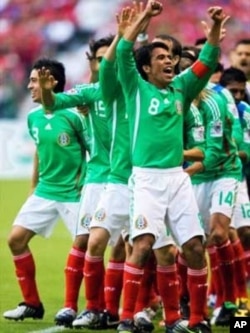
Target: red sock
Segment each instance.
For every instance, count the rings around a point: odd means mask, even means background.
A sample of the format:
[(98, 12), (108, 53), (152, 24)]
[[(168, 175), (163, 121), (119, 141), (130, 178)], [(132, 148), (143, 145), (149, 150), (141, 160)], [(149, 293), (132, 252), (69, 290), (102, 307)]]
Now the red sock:
[(83, 277), (83, 268), (84, 264), (85, 252), (76, 247), (72, 247), (69, 253), (65, 269), (65, 282), (66, 286), (65, 291), (65, 298), (64, 307), (68, 307), (77, 311), (77, 305), (79, 292), (81, 285)]
[(199, 270), (197, 269), (192, 269), (188, 268), (188, 286), (190, 298), (190, 313), (189, 326), (191, 327), (195, 325), (204, 320), (204, 317), (207, 317), (207, 286), (208, 286), (207, 282), (208, 276), (207, 271), (207, 267)]
[(143, 310), (143, 309), (148, 307), (150, 302), (151, 291), (153, 287), (153, 285), (155, 278), (156, 268), (156, 264), (154, 255), (149, 258), (149, 259), (144, 267), (144, 272), (141, 279), (140, 287), (136, 301), (135, 312), (136, 313)]
[(113, 315), (117, 315), (119, 310), (120, 299), (122, 290), (123, 280), (123, 275), (124, 261), (120, 262), (112, 260), (109, 260), (106, 271), (105, 278), (105, 289), (104, 287), (105, 296), (106, 310)]
[(177, 261), (177, 269), (178, 275), (180, 279), (180, 297), (185, 297), (189, 298), (189, 294), (187, 284), (187, 263), (183, 255), (179, 252), (178, 254)]
[(171, 325), (180, 318), (179, 295), (179, 281), (176, 264), (169, 266), (161, 266), (157, 265), (157, 282), (159, 293), (161, 297), (163, 304), (164, 311), (166, 316), (165, 321), (167, 325)]
[(209, 257), (210, 267), (211, 271), (210, 284), (212, 284), (214, 288), (216, 296), (216, 301), (215, 308), (220, 307), (223, 303), (224, 302), (223, 287), (220, 269), (219, 268), (219, 264), (217, 255), (217, 251), (215, 246), (209, 246), (207, 249)]
[(100, 308), (100, 294), (103, 293), (104, 295), (104, 287), (103, 289), (104, 281), (104, 266), (103, 257), (93, 257), (87, 254), (85, 255), (84, 272), (85, 289), (86, 299), (86, 309), (94, 311), (100, 311), (104, 310)]
[(228, 240), (221, 245), (216, 247), (219, 263), (219, 269), (220, 269), (223, 286), (224, 294), (224, 301), (229, 301), (234, 303), (236, 298), (235, 295), (235, 287), (234, 266), (234, 254), (232, 245), (229, 240)]
[(232, 245), (234, 253), (234, 264), (235, 282), (236, 298), (247, 298), (247, 293), (246, 274), (244, 258), (244, 251), (241, 243), (239, 239), (232, 243)]
[(29, 251), (25, 253), (17, 256), (13, 256), (14, 263), (16, 270), (16, 276), (18, 280), (19, 285), (21, 289), (24, 301), (26, 303), (33, 306), (37, 306), (41, 303), (36, 283), (35, 276), (35, 263), (32, 255)]
[(135, 305), (139, 290), (140, 286), (140, 282), (143, 274), (143, 269), (137, 266), (130, 263), (126, 262), (124, 266), (123, 287), (123, 308), (121, 316), (120, 315), (121, 320), (128, 319), (133, 319)]
[(245, 249), (244, 255), (245, 253), (244, 257), (245, 255), (245, 265), (246, 269), (247, 279), (250, 280), (250, 250), (246, 251)]

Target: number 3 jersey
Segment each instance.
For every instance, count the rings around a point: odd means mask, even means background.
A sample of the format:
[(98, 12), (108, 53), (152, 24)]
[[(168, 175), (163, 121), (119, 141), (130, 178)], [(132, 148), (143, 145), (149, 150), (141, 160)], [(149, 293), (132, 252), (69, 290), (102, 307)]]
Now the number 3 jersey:
[(86, 129), (82, 116), (72, 109), (64, 109), (52, 114), (46, 114), (41, 106), (30, 111), (27, 119), (29, 132), (35, 142), (38, 159), (38, 166), (39, 178), (34, 193), (38, 196), (48, 199), (66, 202), (74, 202), (79, 200), (80, 194), (82, 176), (85, 171), (86, 163), (85, 155), (84, 132)]

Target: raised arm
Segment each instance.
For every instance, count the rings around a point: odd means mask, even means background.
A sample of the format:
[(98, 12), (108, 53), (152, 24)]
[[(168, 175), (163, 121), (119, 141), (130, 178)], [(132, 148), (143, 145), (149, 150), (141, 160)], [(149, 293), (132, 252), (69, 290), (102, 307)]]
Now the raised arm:
[(216, 7), (211, 7), (208, 9), (208, 13), (211, 19), (212, 19), (212, 23), (211, 27), (208, 31), (207, 35), (207, 39), (208, 43), (215, 46), (219, 46), (221, 39), (221, 34), (224, 28), (224, 25), (226, 21), (227, 21), (229, 17), (225, 14), (222, 8), (220, 7), (214, 6)]
[[(131, 26), (127, 28), (124, 34), (124, 39), (133, 42), (135, 42), (137, 37), (141, 32), (145, 31), (152, 17), (155, 16), (159, 15), (162, 11), (163, 7), (161, 2), (159, 1), (155, 1), (149, 0), (145, 8), (140, 14), (137, 19)], [(142, 2), (138, 5), (142, 6)], [(139, 10), (142, 8), (143, 7), (140, 7)]]

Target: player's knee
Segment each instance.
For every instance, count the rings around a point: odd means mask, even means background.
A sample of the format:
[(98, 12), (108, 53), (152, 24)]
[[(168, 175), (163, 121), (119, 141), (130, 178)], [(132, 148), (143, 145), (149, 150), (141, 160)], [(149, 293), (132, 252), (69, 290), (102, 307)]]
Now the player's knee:
[(205, 255), (205, 250), (201, 240), (199, 237), (194, 237), (185, 243), (182, 248), (189, 267), (200, 267), (204, 265)]
[(13, 254), (22, 253), (25, 249), (27, 245), (27, 243), (23, 237), (24, 236), (16, 234), (11, 233), (8, 238), (7, 242), (10, 249)]

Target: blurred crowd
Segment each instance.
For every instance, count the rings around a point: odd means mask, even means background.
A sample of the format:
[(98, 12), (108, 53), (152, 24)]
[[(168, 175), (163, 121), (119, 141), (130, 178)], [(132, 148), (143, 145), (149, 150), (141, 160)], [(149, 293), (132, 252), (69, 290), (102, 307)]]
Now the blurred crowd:
[[(114, 32), (115, 26), (115, 12), (119, 10), (119, 6), (132, 2), (128, 0), (55, 0), (1, 0), (0, 5), (0, 118), (15, 118), (19, 116), (25, 100), (27, 100), (27, 91), (26, 84), (31, 65), (39, 56), (44, 55), (59, 59), (65, 63), (67, 78), (67, 86), (69, 87), (84, 80), (88, 69), (85, 54), (88, 42), (92, 38)], [(165, 15), (161, 15), (151, 23), (149, 34), (164, 33), (172, 34), (183, 43), (190, 44), (203, 35), (200, 22), (204, 17), (207, 7), (216, 2), (209, 0), (203, 1), (185, 0), (163, 0)], [(228, 13), (232, 13), (233, 17), (228, 25), (229, 32), (223, 46), (223, 52), (227, 54), (238, 39), (250, 36), (249, 14), (250, 10), (250, 0), (220, 0), (219, 4), (223, 5)]]

